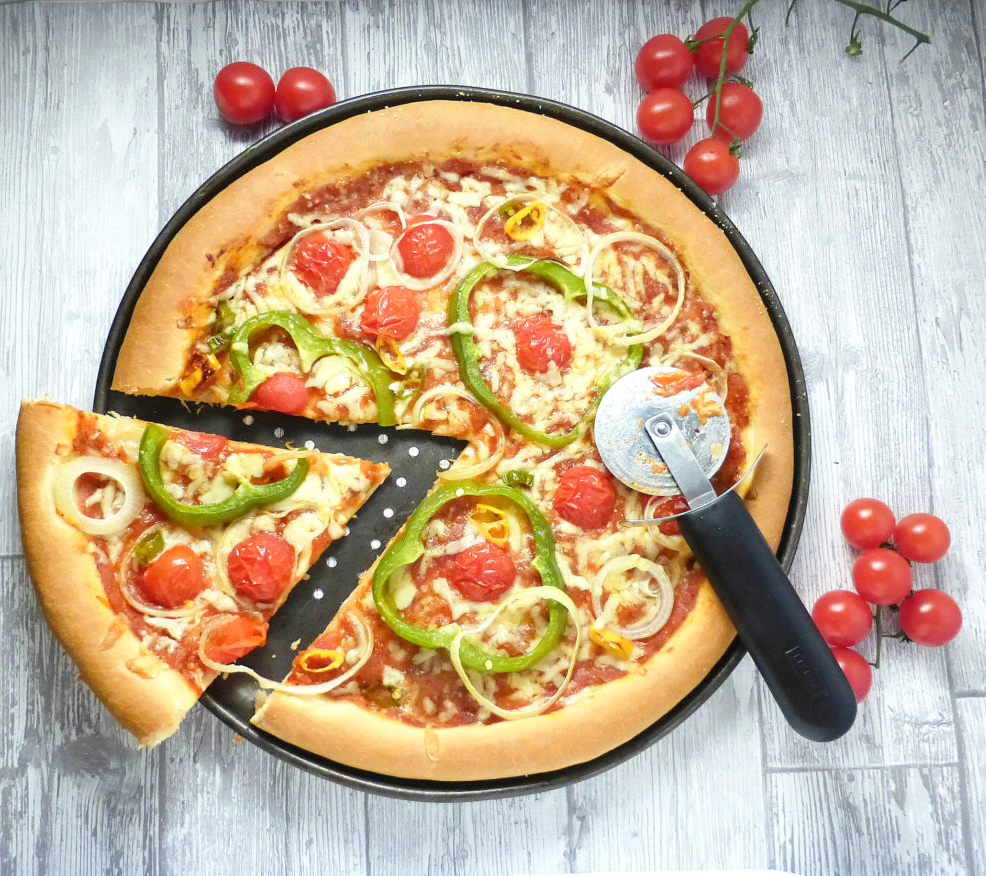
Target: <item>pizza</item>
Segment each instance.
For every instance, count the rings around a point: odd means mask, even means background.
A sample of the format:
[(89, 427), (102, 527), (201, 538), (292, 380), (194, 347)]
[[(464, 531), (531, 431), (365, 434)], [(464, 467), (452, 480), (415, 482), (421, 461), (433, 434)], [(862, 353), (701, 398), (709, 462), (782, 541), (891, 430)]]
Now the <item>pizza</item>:
[(300, 650), (286, 680), (264, 682), (254, 723), (265, 732), (338, 763), (400, 778), (477, 780), (544, 772), (591, 760), (644, 731), (698, 685), (727, 649), (735, 633), (673, 520), (638, 527), (626, 521), (671, 517), (687, 508), (680, 497), (654, 498), (630, 490), (607, 473), (593, 440), (593, 420), (600, 398), (615, 380), (641, 366), (667, 366), (666, 392), (689, 404), (710, 387), (724, 403), (732, 433), (726, 460), (713, 482), (719, 491), (734, 487), (764, 446), (763, 462), (738, 486), (768, 542), (778, 545), (791, 497), (793, 461), (790, 389), (783, 356), (762, 299), (724, 233), (667, 179), (608, 141), (543, 115), (482, 102), (432, 100), (352, 116), (299, 140), (237, 179), (204, 205), (172, 239), (136, 303), (112, 379), (114, 389), (349, 424), (369, 423), (454, 436), (468, 443), (458, 461), (437, 473), (435, 487), (358, 581), (321, 636)]
[(265, 642), (270, 619), (327, 545), (345, 534), (347, 523), (388, 473), (388, 466), (339, 455), (269, 448), (121, 417), (98, 415), (43, 400), (24, 402), (17, 425), (18, 502), (27, 564), (48, 623), (76, 663), (82, 677), (112, 713), (147, 748), (172, 734), (220, 669)]

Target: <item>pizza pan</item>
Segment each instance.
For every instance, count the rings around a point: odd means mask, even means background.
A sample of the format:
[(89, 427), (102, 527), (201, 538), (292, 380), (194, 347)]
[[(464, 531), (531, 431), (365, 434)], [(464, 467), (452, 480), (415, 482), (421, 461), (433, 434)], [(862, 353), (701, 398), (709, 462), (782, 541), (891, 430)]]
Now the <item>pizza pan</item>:
[[(722, 230), (738, 254), (758, 290), (775, 329), (787, 366), (793, 410), (795, 463), (794, 487), (778, 555), (783, 567), (790, 568), (801, 532), (807, 504), (810, 463), (809, 411), (803, 372), (796, 343), (780, 302), (759, 260), (736, 228), (712, 200), (675, 165), (634, 136), (604, 120), (570, 106), (532, 96), (468, 87), (432, 86), (383, 91), (347, 100), (282, 128), (254, 144), (204, 182), (166, 224), (141, 261), (125, 293), (109, 333), (99, 371), (93, 407), (98, 412), (112, 411), (187, 428), (216, 432), (238, 440), (277, 444), (287, 441), (389, 463), (394, 471), (351, 523), (350, 536), (330, 546), (273, 619), (267, 645), (243, 661), (268, 677), (281, 678), (291, 665), (294, 640), (309, 641), (319, 634), (358, 579), (432, 485), (437, 470), (455, 457), (462, 443), (416, 431), (385, 430), (376, 426), (340, 427), (269, 413), (241, 413), (218, 407), (184, 405), (176, 400), (133, 397), (110, 390), (113, 372), (136, 301), (170, 241), (204, 204), (239, 177), (307, 135), (355, 115), (419, 101), (455, 100), (488, 102), (544, 115), (608, 140), (670, 180)], [(634, 756), (674, 729), (711, 696), (744, 656), (745, 650), (735, 641), (702, 682), (678, 705), (637, 736), (592, 761), (548, 773), (476, 782), (438, 782), (403, 779), (354, 769), (300, 750), (254, 728), (248, 721), (253, 713), (255, 685), (241, 674), (215, 680), (200, 702), (239, 734), (266, 751), (305, 770), (356, 789), (401, 798), (443, 801), (480, 799), (546, 791), (589, 778)]]

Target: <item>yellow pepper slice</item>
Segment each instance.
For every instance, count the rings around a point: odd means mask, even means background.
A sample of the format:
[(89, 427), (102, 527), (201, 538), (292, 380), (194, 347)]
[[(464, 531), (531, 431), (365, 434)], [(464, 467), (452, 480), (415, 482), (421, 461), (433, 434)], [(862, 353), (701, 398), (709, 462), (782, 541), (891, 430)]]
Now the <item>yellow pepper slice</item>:
[[(470, 522), (476, 526), (485, 539), (498, 546), (507, 544), (509, 537), (509, 526), (507, 513), (501, 509), (491, 505), (480, 503), (475, 506), (469, 517)], [(492, 516), (492, 521), (488, 518)]]
[(188, 375), (179, 381), (179, 387), (184, 394), (188, 395), (202, 382), (203, 376), (202, 368), (198, 367)]
[(589, 631), (590, 639), (606, 651), (614, 656), (629, 660), (633, 651), (633, 643), (628, 639), (602, 627), (591, 626)]
[(542, 201), (533, 201), (509, 217), (504, 224), (504, 232), (515, 241), (527, 241), (532, 239), (544, 226), (547, 207)]
[(339, 668), (344, 661), (344, 655), (342, 651), (337, 649), (311, 648), (298, 657), (300, 666), (305, 672), (316, 674), (333, 670)]
[(375, 346), (379, 356), (383, 363), (393, 372), (400, 375), (404, 375), (408, 373), (409, 367), (395, 340), (391, 338), (383, 336), (379, 336), (376, 342)]

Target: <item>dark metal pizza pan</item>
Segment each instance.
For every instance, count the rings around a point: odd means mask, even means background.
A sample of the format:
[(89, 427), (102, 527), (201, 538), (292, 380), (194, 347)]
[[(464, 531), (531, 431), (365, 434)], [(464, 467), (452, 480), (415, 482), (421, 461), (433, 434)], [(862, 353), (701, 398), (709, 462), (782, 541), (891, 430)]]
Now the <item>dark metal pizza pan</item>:
[[(174, 400), (133, 397), (110, 390), (113, 371), (136, 301), (171, 239), (203, 205), (233, 181), (307, 135), (355, 115), (392, 106), (433, 99), (487, 102), (542, 114), (606, 139), (671, 180), (725, 233), (757, 287), (774, 326), (787, 364), (794, 415), (795, 480), (793, 494), (778, 554), (785, 569), (790, 568), (802, 529), (808, 496), (810, 461), (810, 434), (808, 402), (800, 356), (785, 313), (765, 271), (744, 238), (713, 201), (675, 165), (634, 136), (597, 117), (563, 104), (530, 96), (476, 88), (433, 86), (384, 91), (348, 100), (289, 125), (255, 143), (213, 175), (181, 206), (151, 245), (128, 286), (109, 333), (98, 376), (93, 408), (98, 412), (109, 411), (266, 444), (310, 442), (321, 450), (345, 453), (389, 463), (395, 472), (352, 521), (350, 536), (332, 545), (293, 593), (272, 622), (268, 645), (244, 661), (266, 676), (280, 679), (288, 671), (297, 639), (303, 645), (319, 634), (359, 577), (430, 488), (441, 461), (453, 458), (462, 444), (416, 431), (385, 430), (375, 426), (340, 427), (269, 413), (247, 415), (224, 408), (182, 404)], [(253, 714), (255, 685), (243, 675), (217, 679), (204, 694), (201, 703), (237, 732), (266, 751), (305, 770), (356, 789), (417, 800), (468, 800), (546, 791), (591, 777), (632, 757), (674, 729), (712, 695), (744, 656), (745, 650), (735, 641), (719, 662), (687, 697), (638, 736), (592, 761), (553, 772), (479, 782), (439, 782), (407, 780), (350, 768), (294, 747), (254, 728), (248, 721)]]

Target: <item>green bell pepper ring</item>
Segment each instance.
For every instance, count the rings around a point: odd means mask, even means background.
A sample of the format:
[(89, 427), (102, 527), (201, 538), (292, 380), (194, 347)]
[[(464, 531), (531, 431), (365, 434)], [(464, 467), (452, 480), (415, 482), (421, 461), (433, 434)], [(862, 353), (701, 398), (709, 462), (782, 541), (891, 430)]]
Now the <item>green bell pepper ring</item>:
[[(473, 481), (462, 481), (445, 485), (437, 489), (423, 501), (409, 518), (402, 534), (391, 545), (381, 558), (373, 575), (372, 592), (376, 606), (383, 620), (403, 639), (423, 647), (448, 649), (461, 628), (457, 622), (436, 628), (424, 628), (408, 622), (396, 606), (389, 582), (395, 573), (414, 562), (423, 555), (422, 533), (429, 522), (446, 503), (461, 496), (505, 498), (525, 512), (531, 527), (535, 550), (532, 566), (540, 575), (544, 585), (565, 589), (564, 581), (555, 556), (555, 544), (550, 524), (531, 499), (516, 489), (503, 485), (483, 485)], [(548, 624), (538, 641), (523, 655), (507, 656), (493, 653), (465, 640), (459, 645), (462, 664), (478, 671), (499, 673), (521, 671), (536, 665), (557, 646), (567, 626), (568, 612), (560, 603), (550, 601)]]
[(230, 342), (230, 360), (240, 379), (240, 385), (234, 384), (229, 391), (228, 402), (233, 405), (246, 403), (265, 378), (252, 362), (249, 355), (249, 342), (254, 332), (274, 326), (280, 327), (290, 335), (299, 353), (303, 371), (309, 371), (316, 360), (328, 355), (342, 356), (353, 362), (374, 393), (377, 406), (377, 422), (383, 426), (395, 426), (393, 382), (395, 377), (375, 352), (353, 341), (326, 337), (304, 317), (290, 311), (271, 311), (248, 318), (236, 331)]
[[(483, 376), (479, 364), (481, 354), (472, 332), (452, 332), (450, 338), (451, 346), (458, 363), (462, 381), (478, 400), (499, 419), (530, 440), (552, 447), (562, 447), (581, 437), (590, 425), (603, 394), (618, 378), (638, 367), (643, 356), (643, 344), (632, 345), (614, 368), (599, 378), (596, 393), (582, 417), (569, 432), (550, 434), (536, 429), (519, 418), (496, 397)], [(520, 270), (538, 277), (553, 285), (568, 300), (582, 300), (587, 296), (583, 280), (560, 262), (511, 255), (507, 263), (514, 266), (523, 265)], [(448, 325), (471, 323), (469, 303), (472, 292), (479, 282), (497, 272), (500, 268), (489, 262), (483, 262), (471, 269), (458, 284), (450, 296), (447, 317)], [(594, 283), (594, 300), (604, 304), (625, 319), (632, 319), (633, 315), (626, 303), (604, 284)]]
[(145, 489), (161, 510), (172, 520), (183, 526), (190, 527), (209, 526), (228, 522), (238, 518), (255, 508), (272, 504), (292, 494), (304, 480), (309, 470), (308, 459), (300, 458), (291, 473), (281, 480), (269, 484), (257, 485), (245, 482), (239, 484), (231, 496), (220, 502), (198, 505), (187, 504), (176, 499), (166, 490), (161, 470), (160, 454), (171, 433), (166, 429), (154, 423), (145, 428), (139, 448), (138, 458), (139, 468)]

